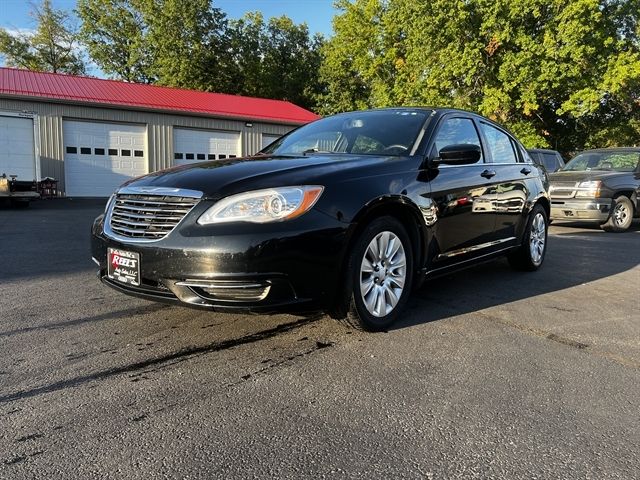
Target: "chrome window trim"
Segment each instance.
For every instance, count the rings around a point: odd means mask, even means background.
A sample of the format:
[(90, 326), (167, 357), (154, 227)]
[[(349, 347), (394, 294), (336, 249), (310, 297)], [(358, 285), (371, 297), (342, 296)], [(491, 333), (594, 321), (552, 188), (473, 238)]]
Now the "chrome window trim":
[(437, 168), (462, 168), (467, 167), (482, 166), (486, 168), (490, 166), (517, 166), (525, 164), (529, 165), (534, 163), (530, 162), (519, 162), (497, 163), (489, 163), (481, 162), (483, 163), (478, 162), (478, 163), (462, 165), (453, 165), (439, 164)]
[(104, 235), (109, 238), (125, 244), (144, 244), (157, 242), (167, 238), (185, 219), (198, 203), (197, 201), (188, 212), (185, 213), (181, 220), (177, 222), (175, 226), (162, 237), (155, 239), (151, 239), (127, 237), (115, 233), (111, 228), (111, 218), (114, 204), (118, 194), (133, 195), (142, 195), (157, 196), (161, 197), (170, 196), (191, 198), (200, 200), (203, 196), (203, 192), (194, 190), (166, 187), (154, 187), (150, 186), (134, 187), (126, 186), (117, 190), (111, 198), (108, 205), (104, 221), (103, 230)]

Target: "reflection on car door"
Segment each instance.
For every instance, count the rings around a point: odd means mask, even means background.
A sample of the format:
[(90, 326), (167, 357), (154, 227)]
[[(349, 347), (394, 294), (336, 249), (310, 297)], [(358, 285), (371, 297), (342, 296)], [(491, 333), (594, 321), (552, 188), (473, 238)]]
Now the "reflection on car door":
[[(476, 254), (493, 239), (495, 220), (493, 216), (494, 188), (494, 173), (484, 161), (487, 152), (483, 149), (483, 156), (476, 164), (455, 166), (439, 165), (431, 181), (431, 195), (436, 206), (438, 219), (434, 230), (438, 251), (434, 261), (439, 266), (456, 263)], [(456, 144), (473, 144), (483, 147), (476, 125), (471, 118), (455, 114), (441, 120), (429, 150), (431, 158), (435, 158), (444, 146)]]
[(527, 176), (535, 177), (538, 171), (531, 165), (523, 163), (522, 153), (516, 141), (510, 137), (507, 133), (493, 125), (483, 121), (478, 121), (480, 130), (488, 152), (486, 160), (490, 169), (496, 173), (492, 192), (495, 196), (494, 210), (495, 214), (495, 227), (494, 240), (505, 244), (498, 244), (495, 248), (503, 248), (515, 242), (524, 227), (523, 222), (527, 219), (522, 216), (528, 195), (527, 186)]

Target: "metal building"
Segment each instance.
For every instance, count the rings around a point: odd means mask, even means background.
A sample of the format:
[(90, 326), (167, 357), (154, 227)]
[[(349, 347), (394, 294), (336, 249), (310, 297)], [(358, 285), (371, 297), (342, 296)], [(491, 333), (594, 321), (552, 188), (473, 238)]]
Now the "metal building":
[(109, 196), (117, 186), (130, 178), (168, 167), (194, 162), (225, 159), (253, 154), (292, 128), (317, 119), (315, 114), (289, 102), (186, 90), (59, 74), (35, 72), (20, 69), (0, 68), (0, 176), (4, 162), (19, 160), (21, 170), (15, 173), (20, 177), (53, 177), (59, 181), (59, 190), (67, 196), (82, 197)]

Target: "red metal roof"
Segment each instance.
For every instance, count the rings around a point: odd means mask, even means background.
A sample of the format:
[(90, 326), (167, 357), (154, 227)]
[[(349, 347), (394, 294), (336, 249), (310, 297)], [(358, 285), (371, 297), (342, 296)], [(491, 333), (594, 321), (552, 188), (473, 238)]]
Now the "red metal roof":
[(0, 68), (0, 94), (4, 94), (55, 100), (66, 102), (79, 102), (104, 105), (170, 111), (236, 118), (250, 120), (264, 120), (278, 123), (303, 124), (318, 119), (317, 115), (303, 108), (286, 101), (204, 92), (78, 76), (30, 71), (22, 69)]

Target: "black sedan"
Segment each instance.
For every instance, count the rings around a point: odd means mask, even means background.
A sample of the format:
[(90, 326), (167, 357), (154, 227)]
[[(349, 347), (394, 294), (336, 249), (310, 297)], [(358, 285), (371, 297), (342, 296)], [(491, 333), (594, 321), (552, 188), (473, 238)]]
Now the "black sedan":
[(558, 172), (550, 175), (552, 208), (551, 219), (558, 220), (591, 221), (600, 224), (605, 231), (624, 232), (631, 226), (634, 217), (640, 216), (640, 148), (611, 148), (584, 151), (572, 159)]
[(507, 255), (514, 268), (536, 270), (544, 261), (550, 205), (545, 171), (533, 163), (521, 144), (502, 127), (481, 116), (459, 110), (419, 108), (395, 108), (341, 114), (319, 120), (289, 133), (253, 157), (183, 166), (153, 173), (126, 183), (109, 200), (104, 214), (97, 218), (92, 228), (92, 253), (103, 282), (123, 293), (217, 311), (290, 312), (325, 311), (356, 326), (370, 330), (384, 329), (397, 319), (413, 287), (425, 280), (500, 255)]

